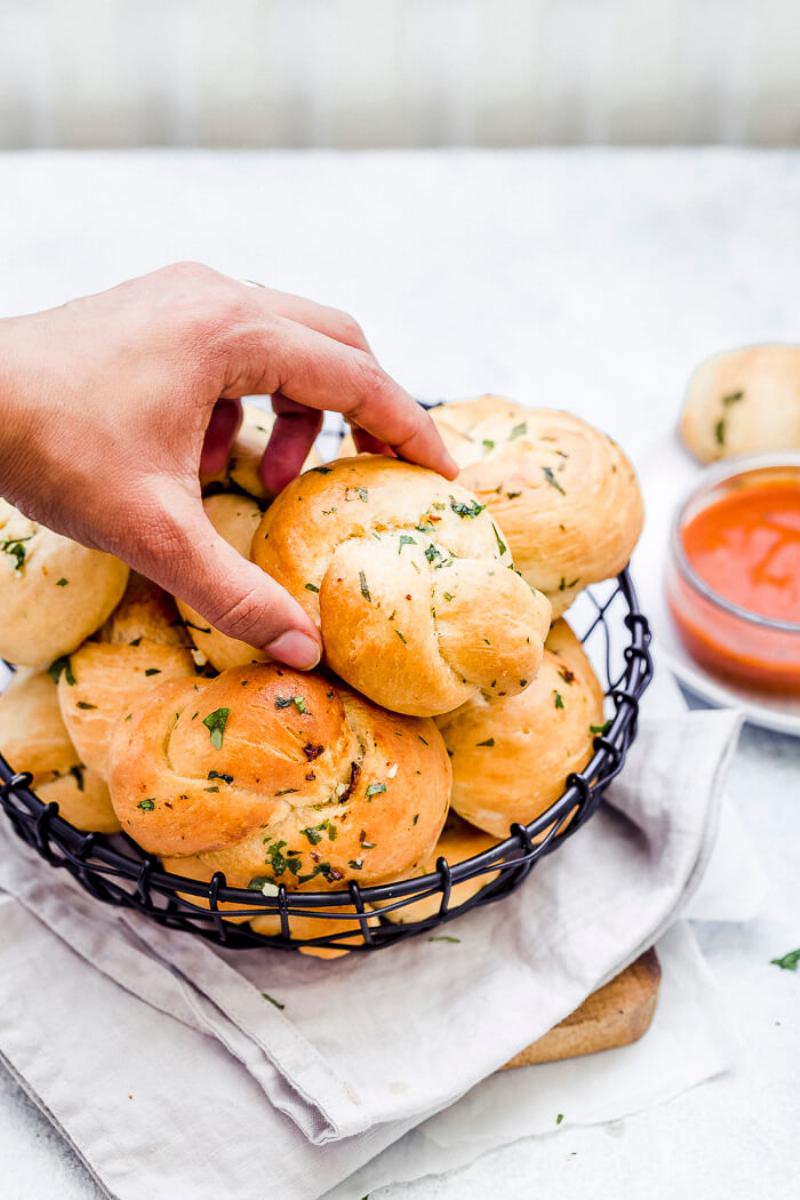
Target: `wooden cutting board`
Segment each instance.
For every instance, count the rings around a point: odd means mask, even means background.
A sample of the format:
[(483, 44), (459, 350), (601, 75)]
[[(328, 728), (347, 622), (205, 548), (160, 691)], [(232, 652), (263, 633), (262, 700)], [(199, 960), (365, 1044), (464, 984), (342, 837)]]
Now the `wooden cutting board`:
[(516, 1055), (504, 1066), (503, 1070), (575, 1057), (629, 1044), (641, 1038), (651, 1024), (657, 1003), (661, 972), (655, 950), (650, 949), (607, 984), (592, 994), (571, 1014), (546, 1034)]

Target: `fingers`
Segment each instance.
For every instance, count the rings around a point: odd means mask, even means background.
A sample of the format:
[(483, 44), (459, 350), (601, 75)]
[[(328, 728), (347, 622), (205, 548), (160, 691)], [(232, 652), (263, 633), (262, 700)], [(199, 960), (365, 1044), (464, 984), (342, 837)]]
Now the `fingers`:
[(200, 474), (210, 476), (215, 475), (224, 469), (234, 440), (242, 421), (242, 409), (240, 401), (232, 399), (223, 399), (215, 405), (205, 434), (200, 463)]
[(275, 495), (301, 472), (310, 450), (322, 427), (322, 415), (319, 411), (302, 406), (278, 393), (271, 398), (276, 418), (267, 447), (262, 458), (260, 469), (265, 488), (269, 494)]
[(260, 305), (266, 318), (276, 314), (312, 329), (342, 343), (370, 352), (370, 348), (365, 335), (358, 323), (348, 314), (338, 309), (316, 303), (308, 299), (257, 284), (252, 300)]
[(385, 443), (374, 437), (357, 426), (351, 426), (351, 430), (355, 447), (359, 453), (382, 454), (389, 456), (394, 456), (393, 450)]
[(208, 520), (198, 498), (180, 495), (165, 513), (161, 537), (156, 524), (148, 546), (147, 561), (132, 563), (165, 589), (188, 603), (216, 628), (259, 649), (265, 649), (273, 658), (299, 669), (311, 669), (322, 656), (319, 632), (299, 604), (267, 574), (240, 554), (219, 535)]
[(368, 433), (390, 447), (401, 457), (437, 471), (452, 480), (458, 472), (428, 414), (366, 352), (347, 346), (302, 325), (275, 315), (263, 328), (258, 322), (239, 328), (229, 345), (229, 382), (223, 394), (279, 393), (305, 407), (339, 412)]

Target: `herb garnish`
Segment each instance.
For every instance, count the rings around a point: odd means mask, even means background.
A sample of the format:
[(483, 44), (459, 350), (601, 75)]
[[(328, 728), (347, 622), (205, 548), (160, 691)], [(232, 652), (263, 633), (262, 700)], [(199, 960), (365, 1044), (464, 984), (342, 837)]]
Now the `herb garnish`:
[(600, 725), (590, 724), (589, 729), (590, 733), (601, 736), (607, 732), (612, 723), (612, 719), (610, 719)]
[(364, 503), (368, 503), (368, 489), (361, 487), (346, 487), (344, 500), (348, 502), (352, 501), (355, 498), (348, 495), (351, 491), (356, 493), (358, 499)]
[(570, 581), (568, 581), (562, 576), (559, 585), (559, 591), (571, 590), (574, 587), (579, 583), (581, 577), (577, 577)]
[(294, 705), (299, 713), (304, 714), (307, 712), (304, 698), (300, 695), (293, 695), (288, 697), (282, 696), (277, 696), (274, 703), (276, 709), (284, 709)]
[(358, 859), (356, 860), (349, 860), (348, 864), (352, 869), (357, 870), (363, 870), (363, 859)]
[(232, 775), (214, 770), (210, 770), (207, 775), (208, 780), (218, 779), (228, 784), (232, 784), (234, 782), (234, 778)]
[(718, 445), (724, 446), (725, 442), (725, 422), (724, 418), (722, 418), (716, 422), (714, 429), (715, 439)]
[(385, 793), (387, 790), (386, 784), (382, 782), (372, 782), (366, 789), (366, 797), (370, 798), (375, 795)]
[(396, 629), (395, 632), (398, 637), (405, 646), (407, 643), (407, 639), (401, 631)]
[(443, 942), (456, 944), (460, 944), (461, 939), (457, 937), (449, 935), (436, 935), (428, 938), (428, 942)]
[(784, 970), (797, 971), (800, 964), (800, 948), (789, 952), (781, 957), (770, 960), (772, 965), (776, 965)]
[(69, 581), (65, 577), (61, 577), (60, 579), (56, 581), (56, 586), (63, 587), (67, 586)]
[(562, 697), (559, 691), (555, 690), (553, 691), (554, 698), (554, 705), (556, 709), (564, 709), (564, 702)]
[(26, 555), (26, 550), (23, 543), (30, 541), (33, 535), (20, 538), (14, 538), (3, 541), (0, 545), (0, 549), (16, 559), (14, 570), (20, 571), (25, 561)]
[(481, 505), (474, 499), (468, 502), (458, 501), (452, 496), (450, 496), (450, 506), (453, 512), (462, 518), (468, 518), (475, 519), (486, 507), (486, 505)]
[(721, 397), (723, 406), (728, 407), (740, 401), (744, 398), (744, 392), (740, 390)]
[(48, 668), (48, 673), (55, 683), (57, 684), (61, 675), (63, 672), (68, 686), (75, 686), (76, 679), (72, 670), (70, 656), (63, 656), (55, 660)]
[(150, 676), (161, 673), (161, 669), (155, 668), (147, 668), (144, 672), (145, 675), (149, 677)]
[(477, 746), (482, 747), (487, 747), (491, 748), (495, 746), (495, 738), (491, 737), (487, 739), (476, 744)]
[(567, 495), (556, 478), (552, 468), (548, 466), (543, 466), (542, 469), (546, 482), (553, 487), (563, 495)]
[(95, 710), (97, 706), (88, 702), (84, 701), (77, 701), (77, 708), (84, 710)]
[(155, 806), (154, 800), (151, 798), (145, 798), (138, 803), (137, 807), (143, 811), (148, 812), (154, 810)]
[(527, 423), (523, 422), (515, 426), (510, 433), (508, 440), (511, 441), (515, 440), (519, 437), (525, 435), (527, 432)]
[(564, 1114), (562, 1113), (558, 1113), (556, 1117), (556, 1122), (555, 1120), (556, 1125), (560, 1125), (563, 1122), (564, 1118)]
[(299, 831), (307, 838), (311, 845), (316, 845), (321, 842), (323, 833), (327, 832), (330, 841), (336, 840), (338, 832), (336, 827), (329, 818), (316, 826), (308, 827)]
[(371, 603), (371, 597), (364, 570), (359, 572), (360, 589), (362, 596), (369, 602)]
[(308, 582), (304, 585), (306, 590), (315, 593), (319, 593), (320, 589), (312, 583)]
[(273, 843), (267, 849), (267, 853), (274, 876), (280, 876), (288, 870), (297, 876), (303, 863), (298, 851), (288, 849), (283, 853), (284, 848), (287, 844), (284, 839)]
[(213, 711), (204, 718), (202, 723), (209, 729), (211, 745), (218, 750), (222, 748), (223, 737), (230, 711), (228, 707), (222, 707)]
[(416, 539), (408, 535), (404, 534), (400, 536), (399, 542), (398, 555), (401, 554), (404, 545), (412, 544), (416, 545)]
[(506, 553), (507, 547), (500, 536), (497, 526), (493, 524), (493, 529), (500, 554), (501, 556)]

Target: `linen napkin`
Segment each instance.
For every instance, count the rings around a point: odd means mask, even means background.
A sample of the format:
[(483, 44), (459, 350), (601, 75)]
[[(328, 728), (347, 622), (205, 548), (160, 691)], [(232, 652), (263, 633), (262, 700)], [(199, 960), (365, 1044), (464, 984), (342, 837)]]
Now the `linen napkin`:
[[(18, 900), (0, 906), (0, 1050), (116, 1196), (212, 1195), (216, 1189), (249, 1200), (280, 1186), (287, 1200), (312, 1200), (428, 1116), (450, 1104), (565, 1015), (661, 935), (694, 892), (710, 854), (719, 816), (720, 785), (738, 729), (737, 717), (720, 711), (642, 719), (640, 735), (606, 805), (579, 834), (541, 864), (516, 894), (448, 927), (459, 943), (414, 940), (381, 953), (324, 962), (276, 952), (232, 953), (156, 928), (141, 918), (101, 907), (3, 831), (0, 885)], [(47, 998), (33, 997), (32, 955), (49, 960)], [(121, 1103), (128, 1093), (148, 1099), (134, 1108)], [(263, 997), (263, 991), (285, 1006), (282, 1011)], [(62, 1017), (53, 1030), (53, 1009)]]

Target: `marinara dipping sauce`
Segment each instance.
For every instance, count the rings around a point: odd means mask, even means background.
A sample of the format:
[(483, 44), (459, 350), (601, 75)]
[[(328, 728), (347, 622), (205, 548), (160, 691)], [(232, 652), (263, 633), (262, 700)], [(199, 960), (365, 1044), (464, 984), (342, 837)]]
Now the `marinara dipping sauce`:
[(679, 511), (673, 528), (671, 564), (667, 580), (667, 594), (671, 612), (687, 650), (706, 670), (758, 689), (800, 694), (800, 454), (785, 453), (735, 459), (710, 469)]

